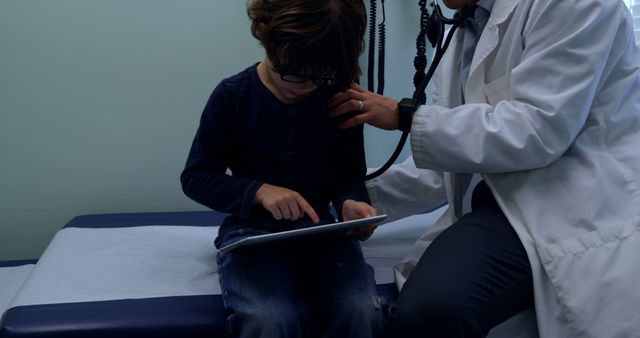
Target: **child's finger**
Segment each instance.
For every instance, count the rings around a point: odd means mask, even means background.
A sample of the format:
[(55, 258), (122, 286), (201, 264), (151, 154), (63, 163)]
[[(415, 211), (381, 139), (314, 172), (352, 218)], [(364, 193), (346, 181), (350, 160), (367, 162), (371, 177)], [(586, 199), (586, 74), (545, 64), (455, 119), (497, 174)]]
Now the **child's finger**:
[(304, 198), (300, 196), (297, 200), (300, 207), (311, 219), (315, 224), (319, 223), (319, 217), (313, 208)]
[(374, 231), (377, 227), (377, 225), (370, 225), (372, 226), (356, 229), (350, 230), (347, 232), (347, 236), (358, 238), (360, 241), (364, 241), (371, 237)]
[(299, 208), (297, 201), (294, 199), (292, 199), (288, 201), (286, 206), (289, 212), (291, 221), (292, 220), (296, 220), (301, 217), (300, 206)]
[(282, 219), (282, 214), (279, 207), (276, 205), (273, 206), (266, 209), (273, 215), (274, 219), (278, 220)]

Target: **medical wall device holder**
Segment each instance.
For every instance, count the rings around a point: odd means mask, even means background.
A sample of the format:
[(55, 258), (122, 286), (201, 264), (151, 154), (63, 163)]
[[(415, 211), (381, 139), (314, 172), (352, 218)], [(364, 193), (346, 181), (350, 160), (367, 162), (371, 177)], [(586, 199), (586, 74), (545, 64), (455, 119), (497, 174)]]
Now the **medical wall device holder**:
[[(437, 0), (433, 0), (430, 6), (434, 8), (430, 14), (427, 8), (427, 0), (419, 0), (421, 15), (420, 24), (421, 28), (416, 40), (417, 57), (413, 60), (416, 71), (414, 78), (415, 91), (412, 98), (402, 99), (398, 105), (401, 122), (400, 128), (402, 134), (394, 152), (384, 165), (372, 173), (365, 176), (365, 180), (370, 180), (379, 176), (387, 170), (395, 163), (407, 140), (413, 115), (418, 106), (426, 103), (426, 88), (449, 45), (457, 28), (468, 18), (473, 18), (477, 5), (466, 5), (457, 11), (453, 18), (446, 18), (443, 14)], [(426, 63), (426, 39), (428, 39), (435, 51), (434, 57), (428, 70), (425, 75)], [(369, 62), (369, 83), (372, 84), (372, 63)], [(445, 25), (452, 26), (446, 38), (444, 37)], [(381, 45), (382, 55), (384, 54), (384, 45)], [(371, 48), (370, 50), (370, 61), (371, 59)], [(376, 0), (371, 0), (372, 4)]]

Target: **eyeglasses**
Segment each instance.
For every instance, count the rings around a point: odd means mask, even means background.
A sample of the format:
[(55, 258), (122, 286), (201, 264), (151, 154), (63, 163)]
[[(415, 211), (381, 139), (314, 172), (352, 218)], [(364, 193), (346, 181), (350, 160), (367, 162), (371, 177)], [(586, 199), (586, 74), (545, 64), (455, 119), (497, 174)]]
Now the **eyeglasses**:
[(321, 87), (326, 87), (331, 86), (335, 84), (335, 72), (329, 72), (324, 75), (319, 77), (311, 76), (306, 76), (294, 74), (280, 73), (281, 80), (285, 82), (301, 84), (300, 83), (312, 82), (315, 85)]

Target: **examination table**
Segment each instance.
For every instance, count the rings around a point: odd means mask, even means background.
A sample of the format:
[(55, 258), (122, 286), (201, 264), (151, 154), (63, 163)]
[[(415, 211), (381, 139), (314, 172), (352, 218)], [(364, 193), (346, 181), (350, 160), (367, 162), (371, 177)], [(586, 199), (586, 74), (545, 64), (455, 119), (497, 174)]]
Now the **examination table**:
[[(224, 337), (226, 312), (223, 306), (216, 271), (215, 249), (212, 243), (224, 215), (213, 211), (85, 215), (76, 217), (58, 232), (38, 261), (0, 262), (0, 315), (0, 338), (73, 337), (157, 337)], [(371, 238), (362, 245), (367, 262), (374, 267), (380, 296), (389, 304), (397, 295), (392, 269), (408, 253), (415, 241), (440, 215), (440, 211), (409, 217), (380, 226)], [(493, 330), (489, 337), (529, 338), (538, 337), (533, 310), (517, 315)]]

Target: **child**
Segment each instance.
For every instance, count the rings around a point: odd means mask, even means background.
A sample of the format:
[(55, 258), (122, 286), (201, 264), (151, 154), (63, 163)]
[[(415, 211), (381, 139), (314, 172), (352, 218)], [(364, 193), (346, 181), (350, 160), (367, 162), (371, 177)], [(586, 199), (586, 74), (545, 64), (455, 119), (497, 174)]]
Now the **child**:
[[(265, 60), (223, 81), (215, 89), (204, 110), (181, 180), (184, 193), (203, 205), (230, 214), (221, 225), (215, 245), (219, 248), (243, 237), (335, 222), (328, 205), (332, 202), (340, 219), (346, 220), (375, 215), (377, 211), (370, 206), (363, 180), (366, 170), (364, 155), (362, 128), (338, 129), (338, 122), (328, 116), (328, 99), (336, 92), (347, 87), (358, 75), (358, 58), (362, 50), (366, 19), (362, 0), (252, 0), (248, 9), (253, 34), (266, 50)], [(382, 330), (382, 321), (372, 268), (365, 262), (357, 238), (341, 235), (289, 240), (274, 244), (243, 248), (218, 256), (218, 265), (224, 303), (229, 311), (228, 330), (233, 337), (378, 337)]]

